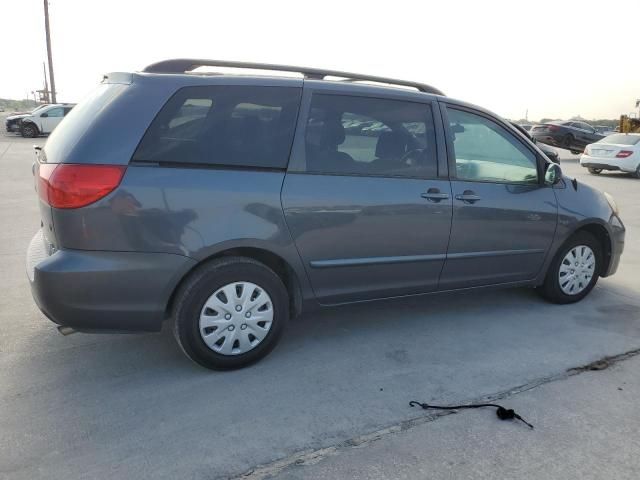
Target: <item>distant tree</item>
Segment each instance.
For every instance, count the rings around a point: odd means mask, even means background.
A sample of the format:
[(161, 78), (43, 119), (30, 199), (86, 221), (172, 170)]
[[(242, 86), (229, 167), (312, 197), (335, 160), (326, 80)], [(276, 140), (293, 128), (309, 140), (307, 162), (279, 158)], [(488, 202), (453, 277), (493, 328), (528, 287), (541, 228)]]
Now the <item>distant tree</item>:
[[(613, 128), (619, 124), (619, 119), (586, 119), (578, 115), (570, 118), (569, 120), (580, 121), (585, 122), (591, 125), (606, 126)], [(562, 121), (558, 119), (546, 118), (540, 119), (540, 123), (546, 123), (556, 121)]]
[(2, 107), (7, 111), (29, 111), (36, 107), (39, 104), (33, 100), (29, 99), (17, 100), (0, 98), (0, 107)]
[(591, 124), (591, 125), (606, 126), (613, 128), (615, 128), (619, 123), (619, 119), (594, 119), (587, 122)]

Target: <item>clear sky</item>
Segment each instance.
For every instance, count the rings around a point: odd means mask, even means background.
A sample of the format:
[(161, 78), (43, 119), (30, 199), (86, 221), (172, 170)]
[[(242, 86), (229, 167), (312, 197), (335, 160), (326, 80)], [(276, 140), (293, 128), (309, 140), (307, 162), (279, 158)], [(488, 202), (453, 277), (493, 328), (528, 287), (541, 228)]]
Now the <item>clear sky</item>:
[[(544, 117), (565, 118), (578, 114), (586, 118), (614, 118), (634, 110), (635, 99), (640, 98), (640, 52), (636, 44), (640, 29), (640, 0), (593, 1), (549, 0), (520, 1), (466, 0), (363, 1), (349, 0), (334, 1), (146, 0), (50, 0), (53, 56), (59, 101), (78, 101), (100, 81), (103, 72), (139, 70), (149, 63), (172, 57), (192, 57), (292, 64), (366, 73), (421, 81), (438, 87), (448, 95), (484, 106), (506, 117), (518, 119), (528, 110), (530, 120)], [(3, 44), (0, 48), (0, 98), (23, 98), (42, 85), (42, 63), (46, 58), (42, 0), (1, 0), (0, 5), (0, 30)]]

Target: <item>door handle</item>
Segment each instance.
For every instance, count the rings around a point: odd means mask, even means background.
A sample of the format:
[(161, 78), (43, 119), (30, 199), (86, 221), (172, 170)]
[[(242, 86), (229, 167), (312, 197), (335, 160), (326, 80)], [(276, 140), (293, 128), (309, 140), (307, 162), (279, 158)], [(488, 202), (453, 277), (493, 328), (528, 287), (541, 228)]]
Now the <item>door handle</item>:
[(458, 194), (454, 197), (458, 200), (462, 201), (466, 203), (472, 204), (482, 199), (481, 198), (481, 197), (477, 195), (473, 191), (469, 190), (465, 190), (462, 194)]
[(430, 188), (428, 191), (421, 194), (421, 197), (436, 203), (449, 198), (449, 194), (440, 192), (440, 190), (436, 188)]

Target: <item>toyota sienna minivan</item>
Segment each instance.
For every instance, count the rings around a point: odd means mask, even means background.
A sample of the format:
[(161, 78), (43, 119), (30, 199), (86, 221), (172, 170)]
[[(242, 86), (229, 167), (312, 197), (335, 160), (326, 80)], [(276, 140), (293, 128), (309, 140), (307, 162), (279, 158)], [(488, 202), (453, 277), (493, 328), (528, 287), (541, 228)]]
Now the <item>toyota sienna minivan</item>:
[[(315, 307), (450, 291), (509, 286), (534, 288), (554, 303), (572, 303), (586, 297), (599, 278), (615, 273), (623, 250), (625, 230), (612, 197), (562, 175), (560, 168), (506, 121), (484, 109), (452, 99), (428, 85), (366, 75), (275, 65), (183, 59), (152, 64), (139, 73), (110, 73), (87, 99), (74, 108), (38, 151), (34, 171), (42, 224), (29, 247), (26, 266), (34, 298), (42, 312), (64, 331), (158, 331), (167, 320), (186, 355), (199, 364), (214, 369), (238, 368), (262, 358), (276, 345), (289, 319)], [(271, 76), (210, 73), (202, 67), (232, 67), (268, 70)], [(300, 78), (277, 76), (279, 71), (297, 72)]]

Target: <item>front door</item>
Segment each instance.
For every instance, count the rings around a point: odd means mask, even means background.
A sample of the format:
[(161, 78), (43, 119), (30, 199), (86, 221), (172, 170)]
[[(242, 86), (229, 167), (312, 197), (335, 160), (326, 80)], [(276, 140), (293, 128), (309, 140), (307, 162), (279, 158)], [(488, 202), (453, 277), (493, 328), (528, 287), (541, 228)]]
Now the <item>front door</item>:
[(446, 123), (453, 198), (453, 215), (451, 237), (446, 262), (441, 276), (440, 289), (462, 288), (530, 280), (540, 271), (554, 236), (557, 218), (557, 203), (553, 189), (541, 181), (542, 169), (535, 151), (507, 127), (479, 112), (450, 106), (446, 110)]
[(64, 111), (63, 107), (56, 107), (48, 110), (40, 115), (41, 133), (51, 133), (58, 124), (64, 116)]
[(287, 223), (303, 261), (316, 296), (321, 303), (329, 304), (435, 291), (444, 262), (451, 224), (452, 204), (450, 185), (447, 177), (441, 121), (434, 121), (434, 114), (439, 114), (430, 102), (423, 103), (396, 99), (340, 95), (325, 89), (305, 92), (305, 103), (289, 168), (282, 190), (282, 201)]

